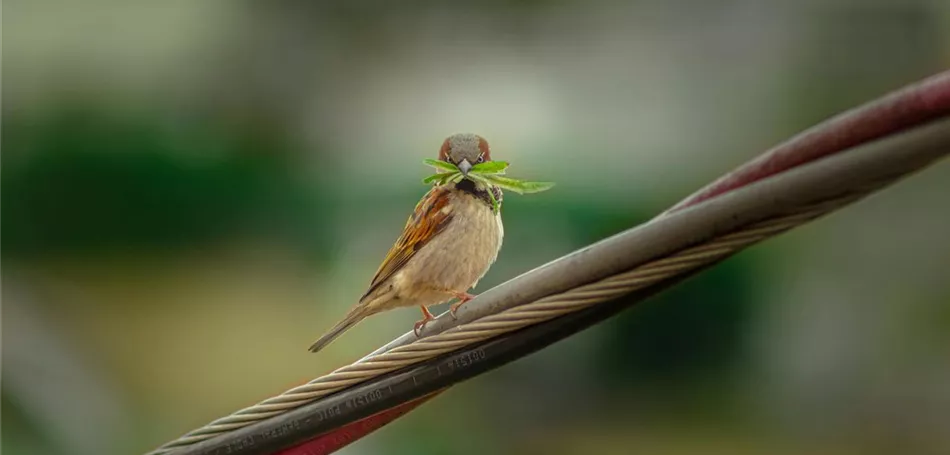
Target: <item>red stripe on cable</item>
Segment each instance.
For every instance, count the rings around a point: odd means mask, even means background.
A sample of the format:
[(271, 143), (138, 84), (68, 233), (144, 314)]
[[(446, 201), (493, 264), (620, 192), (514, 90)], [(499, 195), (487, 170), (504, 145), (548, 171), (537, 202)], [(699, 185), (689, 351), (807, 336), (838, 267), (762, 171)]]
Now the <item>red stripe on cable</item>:
[(299, 445), (276, 452), (272, 455), (326, 455), (334, 452), (378, 429), (439, 394), (440, 390), (373, 415), (346, 425), (327, 433), (318, 436)]
[(921, 124), (950, 113), (950, 71), (946, 71), (867, 104), (834, 117), (798, 135), (766, 152), (761, 156), (721, 178), (685, 199), (665, 212), (667, 213), (687, 207), (721, 194), (812, 161)]

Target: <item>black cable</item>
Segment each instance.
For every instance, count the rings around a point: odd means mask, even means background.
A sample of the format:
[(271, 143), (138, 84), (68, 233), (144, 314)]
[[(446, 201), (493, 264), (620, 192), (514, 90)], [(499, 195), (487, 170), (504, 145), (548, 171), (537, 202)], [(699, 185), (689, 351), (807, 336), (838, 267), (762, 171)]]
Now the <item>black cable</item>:
[(709, 266), (678, 276), (652, 287), (631, 293), (626, 296), (511, 333), (425, 362), (417, 366), (395, 372), (334, 394), (281, 415), (187, 447), (173, 453), (177, 455), (268, 455), (304, 442), (332, 430), (497, 368), (541, 349), (610, 317), (628, 307), (666, 289), (701, 271)]
[[(528, 301), (545, 296), (526, 296), (526, 289), (539, 293), (545, 282), (541, 276), (574, 277), (590, 272), (575, 266), (595, 252), (609, 255), (609, 260), (593, 261), (594, 266), (605, 268), (630, 259), (628, 254), (605, 246), (625, 244), (634, 254), (652, 246), (672, 252), (708, 238), (689, 233), (689, 227), (698, 223), (702, 229), (723, 235), (744, 224), (775, 216), (783, 211), (849, 190), (871, 191), (883, 182), (926, 166), (947, 153), (946, 144), (950, 143), (950, 118), (858, 147), (848, 153), (826, 158), (744, 187), (675, 214), (661, 217), (623, 236), (615, 236), (522, 276), (494, 289), (497, 301), (520, 299)], [(263, 455), (299, 444), (329, 431), (444, 388), (529, 354), (587, 327), (712, 265), (706, 265), (614, 300), (494, 338), (368, 381), (267, 419), (173, 451), (170, 455), (219, 454)], [(649, 235), (666, 234), (667, 243), (647, 242)], [(651, 253), (653, 259), (661, 256)]]

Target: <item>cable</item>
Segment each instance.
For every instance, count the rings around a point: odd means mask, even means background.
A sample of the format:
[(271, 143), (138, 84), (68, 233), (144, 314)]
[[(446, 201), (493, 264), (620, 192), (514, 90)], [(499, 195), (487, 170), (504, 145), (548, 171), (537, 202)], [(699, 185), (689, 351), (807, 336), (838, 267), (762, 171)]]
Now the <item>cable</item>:
[[(587, 308), (633, 291), (641, 290), (710, 265), (747, 246), (841, 206), (907, 173), (920, 168), (946, 154), (950, 143), (950, 121), (944, 120), (803, 166), (683, 210), (661, 217), (642, 227), (612, 238), (522, 276), (493, 290), (498, 290), (514, 282), (516, 295), (502, 294), (493, 301), (473, 309), (476, 313), (508, 297), (510, 301), (539, 293), (524, 284), (538, 283), (537, 275), (563, 273), (556, 263), (578, 266), (586, 261), (602, 265), (606, 253), (595, 255), (595, 251), (607, 251), (620, 245), (641, 245), (657, 232), (655, 226), (678, 227), (671, 233), (668, 229), (660, 250), (669, 250), (628, 271), (558, 293), (551, 293), (485, 316), (450, 329), (369, 357), (270, 399), (214, 422), (158, 449), (154, 454), (164, 454), (176, 447), (192, 446), (174, 453), (235, 453), (235, 445), (212, 437), (265, 420), (276, 422), (274, 417), (319, 399), (321, 406), (344, 395), (324, 398), (337, 391), (519, 329)], [(381, 398), (364, 407), (354, 418), (393, 406)], [(297, 438), (306, 438), (322, 430), (319, 426), (294, 433)], [(254, 450), (264, 445), (251, 442), (247, 451), (240, 448), (240, 453), (267, 453)], [(706, 221), (698, 225), (705, 229), (688, 229), (697, 219)], [(403, 372), (384, 380), (398, 380), (397, 376), (419, 378)], [(310, 415), (310, 420), (326, 421)], [(412, 398), (405, 393), (401, 401)]]
[[(518, 307), (394, 350), (340, 374), (353, 381), (363, 381), (360, 373), (371, 375), (383, 368), (397, 368), (410, 359), (433, 359), (459, 348), (473, 346), (465, 351), (348, 390), (344, 393), (331, 395), (341, 384), (331, 375), (324, 381), (312, 385), (309, 391), (296, 394), (301, 401), (323, 396), (327, 398), (271, 419), (250, 431), (238, 431), (227, 441), (212, 440), (205, 444), (195, 444), (178, 454), (224, 454), (240, 452), (247, 455), (264, 454), (301, 442), (314, 434), (320, 434), (353, 420), (358, 419), (497, 367), (566, 336), (562, 331), (561, 336), (553, 337), (554, 333), (519, 332), (519, 336), (496, 339), (485, 344), (478, 344), (499, 335), (531, 326), (542, 327), (536, 323), (586, 309), (597, 303), (612, 300), (630, 293), (650, 288), (693, 270), (715, 263), (751, 244), (798, 225), (852, 200), (852, 196), (814, 207), (792, 215), (756, 225), (622, 274), (526, 305)], [(296, 438), (268, 437), (286, 427), (298, 429)], [(357, 404), (369, 401), (374, 402), (366, 407)], [(217, 431), (220, 426), (207, 428), (211, 432)]]
[[(720, 178), (678, 203), (657, 218), (664, 217), (714, 197), (718, 199), (728, 192), (815, 161), (842, 153), (852, 148), (922, 125), (950, 114), (950, 71), (945, 71), (831, 118), (782, 143)], [(715, 228), (722, 228), (734, 221), (733, 227), (747, 221), (744, 217), (757, 214), (726, 205), (724, 211), (733, 210), (734, 220), (722, 220), (719, 213), (705, 217), (694, 217), (681, 223), (664, 224), (655, 219), (646, 224), (552, 262), (483, 293), (478, 298), (462, 307), (460, 324), (530, 300), (619, 273), (658, 255), (670, 253), (669, 245), (680, 245), (678, 237), (707, 238), (716, 233)], [(408, 332), (361, 359), (416, 341), (413, 332)], [(423, 329), (423, 336), (446, 330), (458, 324), (449, 318), (441, 317)], [(583, 261), (576, 256), (595, 256), (597, 261)], [(794, 195), (787, 193), (775, 196), (787, 198)], [(614, 250), (605, 252), (603, 246)]]
[(664, 213), (669, 213), (708, 199), (722, 193), (801, 165), (927, 122), (950, 114), (950, 72), (943, 72), (891, 93), (872, 102), (837, 115), (806, 130), (720, 178), (676, 204)]

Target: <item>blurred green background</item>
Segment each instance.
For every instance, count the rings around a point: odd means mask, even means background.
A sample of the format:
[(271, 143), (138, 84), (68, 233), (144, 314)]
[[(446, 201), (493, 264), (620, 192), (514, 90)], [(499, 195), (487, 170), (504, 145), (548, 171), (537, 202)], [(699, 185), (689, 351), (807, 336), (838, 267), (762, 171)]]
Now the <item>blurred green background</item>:
[[(305, 348), (357, 300), (424, 188), (422, 158), (434, 157), (443, 138), (453, 132), (481, 133), (517, 177), (557, 181), (555, 190), (531, 197), (507, 196), (505, 248), (476, 293), (591, 242), (638, 224), (754, 155), (827, 117), (944, 69), (950, 62), (950, 5), (940, 0), (668, 1), (503, 0), (436, 4), (432, 2), (182, 1), (149, 2), (8, 0), (3, 6), (2, 169), (2, 447), (4, 454), (139, 454), (204, 423), (342, 365), (409, 330), (418, 310), (406, 309), (371, 318), (316, 356)], [(942, 163), (867, 200), (746, 252), (639, 307), (559, 344), (452, 390), (340, 453), (487, 454), (933, 454), (950, 452), (950, 210), (950, 164)]]

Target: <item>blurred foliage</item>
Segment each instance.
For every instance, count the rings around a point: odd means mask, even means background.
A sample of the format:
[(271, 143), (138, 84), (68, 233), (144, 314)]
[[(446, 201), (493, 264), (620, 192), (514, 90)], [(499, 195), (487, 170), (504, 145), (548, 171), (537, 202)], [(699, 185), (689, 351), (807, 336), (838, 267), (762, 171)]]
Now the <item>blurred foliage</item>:
[(223, 133), (212, 128), (193, 125), (172, 128), (159, 118), (108, 113), (91, 106), (69, 106), (36, 119), (5, 118), (2, 148), (6, 152), (2, 172), (2, 250), (4, 257), (21, 258), (54, 255), (155, 252), (199, 246), (244, 233), (283, 238), (318, 254), (328, 247), (319, 220), (327, 210), (316, 185), (308, 185), (289, 157), (285, 141), (269, 135), (250, 135), (240, 128)]
[(633, 384), (655, 388), (681, 390), (701, 390), (692, 387), (715, 380), (725, 374), (733, 373), (747, 346), (744, 337), (754, 319), (754, 308), (748, 290), (754, 276), (754, 261), (741, 255), (723, 262), (638, 305), (607, 322), (607, 333), (598, 355), (604, 387), (628, 387)]
[(8, 393), (3, 393), (0, 397), (0, 409), (2, 409), (3, 429), (3, 437), (0, 441), (0, 452), (7, 453), (54, 453), (54, 446), (49, 439), (52, 435), (41, 426), (36, 424), (24, 415), (22, 410)]

